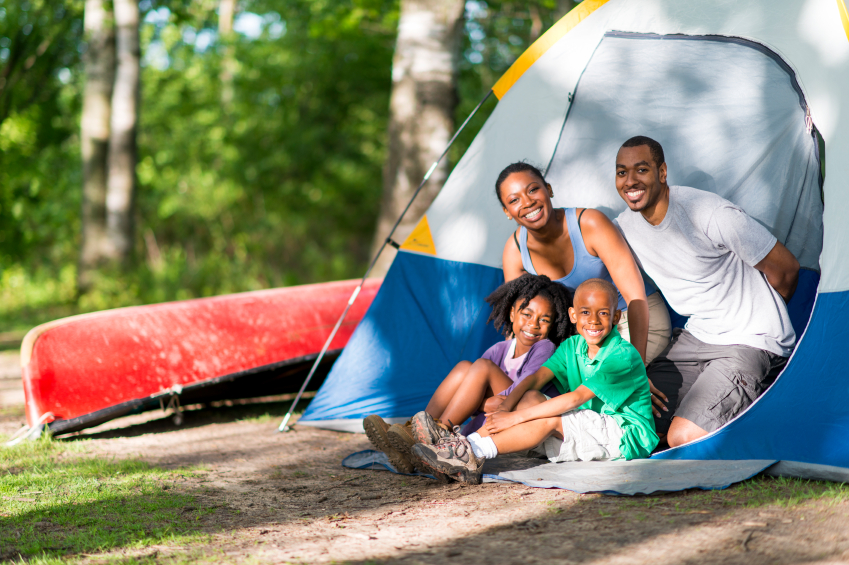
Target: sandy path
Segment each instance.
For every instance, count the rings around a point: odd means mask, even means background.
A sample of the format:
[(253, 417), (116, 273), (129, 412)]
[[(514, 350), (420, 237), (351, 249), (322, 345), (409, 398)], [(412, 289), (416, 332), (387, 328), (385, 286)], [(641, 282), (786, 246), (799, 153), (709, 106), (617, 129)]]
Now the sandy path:
[(174, 488), (194, 492), (199, 505), (216, 509), (199, 527), (212, 535), (212, 544), (187, 547), (160, 547), (119, 553), (136, 557), (157, 555), (154, 561), (180, 555), (219, 562), (282, 563), (478, 563), (521, 563), (666, 564), (691, 563), (849, 563), (849, 502), (833, 497), (786, 505), (789, 490), (781, 481), (765, 480), (718, 492), (691, 491), (651, 497), (610, 497), (498, 484), (476, 486), (442, 485), (430, 479), (344, 469), (339, 463), (346, 454), (370, 447), (364, 436), (307, 429), (285, 434), (275, 433), (277, 418), (239, 422), (231, 409), (188, 412), (185, 425), (179, 429), (157, 412), (116, 421), (84, 435), (90, 453), (111, 457), (137, 457), (168, 468), (201, 467), (201, 473), (178, 480)]

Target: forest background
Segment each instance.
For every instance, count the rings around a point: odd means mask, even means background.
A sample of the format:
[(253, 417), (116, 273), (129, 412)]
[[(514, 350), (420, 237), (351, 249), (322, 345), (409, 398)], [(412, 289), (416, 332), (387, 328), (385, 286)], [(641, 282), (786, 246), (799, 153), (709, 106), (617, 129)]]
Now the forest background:
[[(83, 190), (80, 131), (87, 45), (83, 27), (85, 1), (0, 0), (0, 341), (15, 341), (30, 327), (55, 318), (95, 310), (362, 276), (369, 262), (383, 189), (382, 172), (387, 158), (392, 70), (401, 2), (388, 0), (239, 0), (235, 5), (232, 34), (219, 34), (219, 0), (141, 0), (139, 30), (141, 62), (132, 240), (127, 261), (97, 267), (86, 289), (79, 285)], [(574, 3), (561, 0), (471, 0), (465, 3), (456, 78), (455, 127), (460, 124), (517, 56)], [(460, 158), (496, 103), (491, 97), (448, 153), (449, 170)]]

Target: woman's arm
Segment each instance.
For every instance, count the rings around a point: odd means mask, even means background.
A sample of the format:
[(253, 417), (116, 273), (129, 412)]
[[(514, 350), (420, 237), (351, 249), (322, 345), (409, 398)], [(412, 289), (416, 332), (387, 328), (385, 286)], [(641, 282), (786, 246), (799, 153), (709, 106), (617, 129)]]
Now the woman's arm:
[(514, 412), (497, 412), (487, 415), (485, 427), (489, 433), (498, 433), (516, 425), (532, 420), (558, 416), (575, 409), (594, 397), (594, 393), (584, 385), (580, 385), (575, 391), (563, 394), (531, 407)]
[(615, 285), (624, 298), (628, 308), (628, 323), (631, 343), (637, 350), (645, 363), (649, 321), (649, 313), (643, 278), (627, 244), (619, 231), (603, 213), (593, 209), (587, 209), (581, 219), (582, 234), (588, 251), (600, 258), (607, 268)]
[(503, 252), (502, 260), (505, 283), (517, 278), (525, 272), (522, 263), (521, 253), (514, 240), (514, 236), (512, 233), (506, 243)]

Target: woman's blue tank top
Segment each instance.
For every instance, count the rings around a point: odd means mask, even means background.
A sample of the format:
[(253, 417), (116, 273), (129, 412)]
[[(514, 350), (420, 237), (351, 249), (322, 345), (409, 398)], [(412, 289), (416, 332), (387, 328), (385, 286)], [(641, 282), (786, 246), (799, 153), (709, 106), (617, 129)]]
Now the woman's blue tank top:
[[(599, 278), (613, 282), (607, 268), (599, 257), (591, 255), (586, 249), (576, 214), (576, 208), (564, 208), (574, 257), (573, 269), (567, 275), (554, 281), (566, 286), (573, 294), (578, 285), (591, 278)], [(521, 254), (523, 267), (528, 273), (537, 274), (533, 266), (527, 244), (527, 229), (521, 225), (518, 241)], [(618, 309), (624, 311), (628, 308), (620, 292), (619, 297)]]

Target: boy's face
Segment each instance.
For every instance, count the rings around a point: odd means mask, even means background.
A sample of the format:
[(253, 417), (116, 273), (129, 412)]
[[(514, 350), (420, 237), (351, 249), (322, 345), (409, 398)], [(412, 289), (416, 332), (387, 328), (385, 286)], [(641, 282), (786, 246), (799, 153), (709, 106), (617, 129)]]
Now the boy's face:
[(599, 346), (610, 333), (619, 321), (620, 317), (620, 311), (616, 309), (616, 302), (612, 303), (612, 297), (601, 288), (579, 288), (573, 299), (574, 306), (569, 310), (571, 320), (575, 325), (578, 333), (585, 339), (592, 351), (597, 350)]

